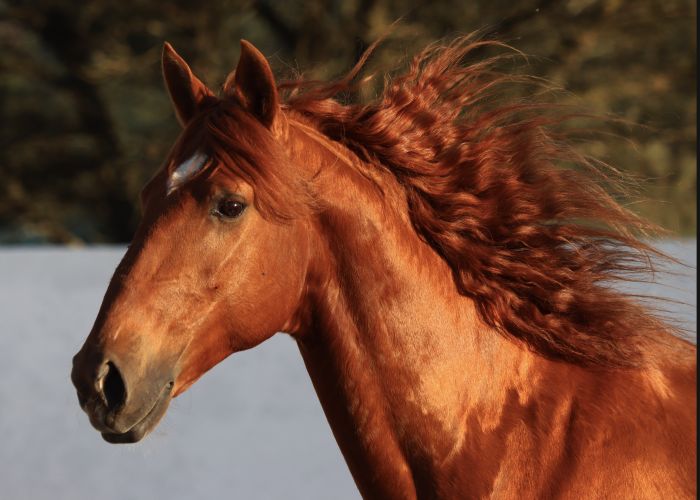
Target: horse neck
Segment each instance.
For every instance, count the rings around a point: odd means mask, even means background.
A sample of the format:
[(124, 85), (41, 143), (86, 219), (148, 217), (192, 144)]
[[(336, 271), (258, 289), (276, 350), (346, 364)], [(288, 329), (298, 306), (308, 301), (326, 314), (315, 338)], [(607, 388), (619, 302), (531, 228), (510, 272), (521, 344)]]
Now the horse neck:
[[(461, 447), (467, 419), (478, 413), (481, 420), (500, 415), (510, 387), (528, 378), (533, 359), (531, 354), (496, 334), (479, 320), (472, 301), (458, 294), (448, 265), (412, 230), (404, 192), (390, 173), (363, 163), (351, 154), (312, 136), (320, 145), (312, 155), (321, 160), (314, 182), (322, 209), (316, 217), (316, 238), (309, 279), (308, 309), (312, 312), (297, 336), (301, 352), (337, 439), (351, 468), (366, 466), (404, 470), (397, 463), (415, 458), (440, 463)], [(373, 462), (367, 455), (372, 449), (378, 455)]]

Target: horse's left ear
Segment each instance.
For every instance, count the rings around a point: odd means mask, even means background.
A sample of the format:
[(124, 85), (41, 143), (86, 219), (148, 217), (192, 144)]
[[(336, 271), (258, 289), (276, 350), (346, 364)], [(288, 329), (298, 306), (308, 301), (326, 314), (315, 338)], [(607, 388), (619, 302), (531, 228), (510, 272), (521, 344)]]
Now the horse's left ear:
[(279, 99), (274, 76), (269, 64), (263, 54), (249, 42), (241, 39), (241, 52), (238, 64), (234, 72), (228, 77), (224, 86), (224, 93), (238, 98), (244, 108), (259, 119), (261, 123), (270, 129), (279, 109)]
[(165, 42), (163, 47), (162, 58), (162, 68), (165, 84), (175, 109), (178, 120), (184, 128), (199, 110), (200, 105), (205, 98), (214, 94), (192, 72), (190, 68), (169, 43)]

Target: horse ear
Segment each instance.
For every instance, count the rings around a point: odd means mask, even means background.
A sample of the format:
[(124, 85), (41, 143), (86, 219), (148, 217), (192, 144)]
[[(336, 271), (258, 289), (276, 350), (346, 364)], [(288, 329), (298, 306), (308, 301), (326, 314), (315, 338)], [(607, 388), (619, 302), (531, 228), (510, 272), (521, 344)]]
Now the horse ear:
[(258, 118), (262, 124), (269, 128), (271, 127), (279, 108), (279, 99), (274, 76), (269, 64), (263, 54), (247, 40), (240, 40), (241, 52), (238, 64), (234, 72), (228, 77), (224, 86), (224, 93), (236, 96), (246, 110)]
[(165, 84), (176, 112), (177, 117), (183, 128), (197, 112), (201, 103), (204, 98), (214, 94), (193, 73), (185, 61), (177, 53), (169, 43), (165, 41), (162, 56), (162, 68)]

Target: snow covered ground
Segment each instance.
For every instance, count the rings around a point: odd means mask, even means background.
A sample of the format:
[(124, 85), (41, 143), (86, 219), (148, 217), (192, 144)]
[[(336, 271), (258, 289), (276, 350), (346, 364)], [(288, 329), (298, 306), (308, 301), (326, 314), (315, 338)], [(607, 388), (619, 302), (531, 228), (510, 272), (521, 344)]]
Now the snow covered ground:
[[(90, 329), (109, 278), (124, 249), (120, 247), (80, 249), (15, 247), (0, 249), (0, 498), (5, 500), (158, 499), (351, 499), (359, 496), (330, 431), (292, 339), (280, 334), (257, 348), (234, 355), (207, 374), (186, 393), (174, 401), (158, 429), (140, 444), (115, 446), (103, 442), (79, 408), (69, 377), (71, 359)], [(696, 329), (696, 240), (663, 244), (663, 248), (693, 267), (677, 270), (683, 274), (666, 280), (672, 287), (641, 288), (642, 292), (660, 294), (689, 304), (666, 306), (694, 333)]]

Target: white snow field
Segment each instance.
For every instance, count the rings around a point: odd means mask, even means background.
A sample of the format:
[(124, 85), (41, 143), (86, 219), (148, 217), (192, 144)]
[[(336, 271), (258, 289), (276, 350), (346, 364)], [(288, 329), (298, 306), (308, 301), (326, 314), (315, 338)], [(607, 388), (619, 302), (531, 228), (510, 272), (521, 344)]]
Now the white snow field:
[[(173, 403), (159, 427), (142, 442), (134, 445), (111, 445), (104, 442), (79, 408), (69, 376), (72, 355), (78, 350), (91, 327), (109, 279), (125, 248), (121, 247), (96, 247), (86, 249), (7, 247), (0, 250), (0, 500), (221, 499), (347, 499), (360, 497), (332, 436), (294, 342), (281, 333), (255, 349), (235, 354), (212, 370)], [(665, 279), (673, 287), (640, 287), (641, 292), (660, 294), (688, 304), (666, 304), (673, 317), (682, 319), (694, 337), (696, 328), (696, 240), (663, 243), (662, 247), (692, 267), (675, 269), (682, 274)]]

